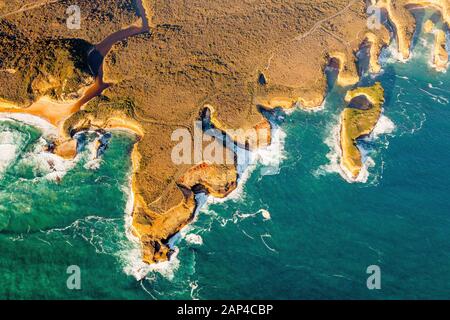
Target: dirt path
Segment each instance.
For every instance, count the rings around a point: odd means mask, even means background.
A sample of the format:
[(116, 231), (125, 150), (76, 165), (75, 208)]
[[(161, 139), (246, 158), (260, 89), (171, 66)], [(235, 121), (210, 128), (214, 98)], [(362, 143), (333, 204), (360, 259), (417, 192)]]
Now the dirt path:
[(352, 6), (360, 0), (353, 0), (345, 7), (341, 10), (329, 17), (323, 19), (317, 22), (310, 30), (303, 34), (295, 38), (296, 41), (300, 41), (307, 37), (320, 27), (321, 27), (322, 24), (333, 19), (338, 16), (342, 14), (346, 11)]
[(45, 0), (34, 4), (27, 4), (23, 6), (19, 9), (15, 11), (10, 12), (0, 16), (0, 19), (9, 17), (9, 16), (28, 11), (33, 10), (46, 5), (58, 2), (61, 0)]
[[(335, 18), (342, 14), (349, 9), (356, 3), (360, 0), (353, 0), (345, 7), (341, 10), (334, 14), (321, 20), (314, 24), (312, 28), (306, 32), (292, 39), (292, 41), (301, 41), (310, 35), (320, 27), (322, 26), (322, 24)], [(271, 62), (275, 55), (278, 49), (274, 51), (274, 52), (270, 57), (267, 64), (266, 65), (265, 70), (267, 70), (270, 68)]]

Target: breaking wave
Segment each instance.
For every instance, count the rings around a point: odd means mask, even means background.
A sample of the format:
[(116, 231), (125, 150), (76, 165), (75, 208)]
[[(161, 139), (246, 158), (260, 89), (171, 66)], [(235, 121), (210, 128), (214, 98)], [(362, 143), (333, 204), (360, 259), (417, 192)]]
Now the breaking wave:
[[(364, 148), (363, 143), (358, 143), (358, 148), (361, 154), (363, 162), (363, 166), (360, 173), (355, 180), (351, 176), (341, 164), (342, 152), (340, 144), (340, 129), (341, 127), (340, 118), (338, 118), (337, 123), (329, 129), (329, 134), (325, 139), (325, 144), (329, 147), (330, 151), (326, 156), (328, 163), (319, 167), (313, 174), (317, 177), (332, 173), (337, 173), (345, 180), (350, 183), (360, 182), (361, 183), (367, 183), (369, 176), (369, 169), (375, 167), (375, 161), (370, 155), (372, 151)], [(392, 134), (396, 128), (394, 123), (385, 115), (382, 114), (374, 129), (371, 134), (363, 139), (366, 142), (375, 142), (381, 135)]]

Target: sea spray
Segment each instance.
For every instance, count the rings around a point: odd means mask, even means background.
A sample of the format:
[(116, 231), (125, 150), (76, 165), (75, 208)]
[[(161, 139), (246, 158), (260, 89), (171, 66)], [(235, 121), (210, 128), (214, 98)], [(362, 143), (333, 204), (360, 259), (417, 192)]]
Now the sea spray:
[(271, 218), (270, 212), (268, 210), (264, 209), (260, 209), (258, 212), (259, 214), (260, 212), (262, 216), (264, 220), (265, 221), (270, 220)]
[[(321, 104), (317, 106), (313, 107), (304, 107), (302, 106), (297, 109), (301, 110), (303, 112), (310, 113), (314, 113), (321, 112), (325, 110), (325, 106), (327, 103), (327, 98), (325, 98)], [(290, 110), (287, 110), (285, 111), (287, 115), (291, 115), (295, 110), (294, 110), (291, 112), (288, 111)]]
[(0, 121), (11, 120), (21, 122), (39, 129), (41, 131), (44, 138), (51, 138), (55, 139), (58, 135), (58, 129), (50, 123), (43, 119), (39, 117), (31, 115), (18, 113), (0, 113)]
[[(143, 279), (151, 272), (158, 272), (163, 276), (170, 280), (174, 278), (175, 273), (178, 268), (180, 263), (177, 257), (179, 250), (177, 245), (181, 239), (192, 245), (203, 245), (203, 238), (198, 234), (194, 233), (190, 233), (200, 212), (207, 212), (209, 204), (222, 203), (226, 201), (237, 201), (243, 199), (244, 195), (244, 185), (256, 168), (260, 165), (262, 175), (269, 174), (273, 175), (279, 172), (281, 163), (286, 157), (284, 148), (285, 144), (286, 134), (280, 126), (271, 122), (271, 135), (272, 139), (271, 144), (263, 148), (252, 151), (236, 146), (235, 153), (236, 151), (238, 162), (237, 169), (239, 178), (237, 188), (225, 198), (221, 199), (206, 195), (202, 193), (196, 195), (196, 200), (197, 206), (193, 221), (170, 239), (169, 244), (174, 251), (169, 261), (161, 262), (155, 264), (149, 265), (142, 261), (142, 250), (140, 240), (132, 233), (132, 214), (135, 200), (131, 184), (131, 173), (128, 188), (124, 189), (128, 196), (125, 213), (125, 221), (126, 235), (131, 244), (127, 254), (123, 255), (125, 273), (134, 277), (139, 280)], [(264, 219), (270, 219), (270, 214), (263, 214)], [(217, 135), (216, 139), (223, 139)]]
[(382, 114), (368, 139), (377, 139), (380, 135), (387, 134), (392, 134), (396, 128), (396, 127), (392, 120), (390, 120), (386, 115)]
[(11, 163), (13, 163), (17, 156), (18, 152), (18, 148), (16, 138), (12, 132), (1, 132), (0, 135), (0, 178)]
[(405, 64), (413, 59), (413, 57), (416, 57), (417, 53), (418, 52), (412, 52), (410, 49), (410, 54), (408, 58), (405, 59), (400, 52), (399, 52), (397, 43), (395, 39), (393, 39), (393, 40), (389, 46), (383, 48), (381, 51), (379, 58), (379, 62), (382, 67), (381, 72), (382, 73), (385, 71), (383, 66), (390, 65), (396, 63), (400, 63)]
[(203, 240), (201, 236), (197, 234), (191, 233), (187, 233), (185, 237), (186, 242), (192, 245), (195, 245), (200, 246), (203, 244)]
[(226, 201), (238, 201), (245, 198), (245, 194), (244, 190), (245, 184), (255, 170), (259, 167), (261, 168), (261, 176), (268, 175), (275, 175), (279, 173), (281, 163), (286, 159), (285, 145), (286, 133), (279, 125), (271, 122), (272, 126), (271, 131), (271, 144), (265, 147), (250, 151), (237, 146), (235, 151), (237, 155), (237, 170), (239, 178), (237, 188), (230, 193), (226, 198), (219, 198), (209, 197), (207, 203), (208, 204), (222, 203)]
[[(330, 151), (326, 156), (329, 162), (326, 164), (319, 167), (314, 174), (316, 177), (330, 173), (337, 173), (345, 180), (350, 183), (360, 182), (361, 183), (367, 183), (369, 176), (369, 169), (375, 166), (375, 161), (369, 156), (371, 152), (367, 150), (360, 143), (356, 144), (361, 154), (363, 165), (357, 178), (352, 178), (351, 174), (346, 168), (341, 165), (342, 153), (340, 142), (341, 119), (339, 115), (334, 121), (337, 121), (337, 124), (333, 125), (329, 131), (330, 133), (325, 140), (325, 144), (329, 147)], [(383, 113), (370, 135), (363, 139), (367, 142), (372, 142), (378, 139), (380, 135), (391, 134), (395, 129), (395, 124), (386, 116)]]
[(180, 263), (177, 257), (178, 255), (179, 249), (175, 247), (174, 252), (171, 256), (170, 260), (150, 265), (144, 262), (142, 258), (142, 245), (139, 238), (133, 233), (133, 213), (135, 202), (135, 196), (132, 190), (132, 172), (130, 172), (128, 186), (122, 188), (124, 192), (128, 196), (127, 199), (124, 218), (126, 238), (128, 239), (128, 247), (120, 254), (120, 258), (124, 265), (123, 270), (126, 274), (132, 276), (137, 280), (142, 280), (147, 277), (148, 274), (152, 272), (157, 272), (169, 280), (173, 279)]
[[(34, 143), (34, 149), (27, 151), (26, 155), (21, 158), (22, 164), (35, 168), (33, 170), (38, 170), (37, 175), (44, 175), (44, 179), (58, 181), (64, 177), (68, 171), (72, 170), (81, 159), (87, 160), (86, 166), (89, 167), (89, 162), (94, 160), (97, 152), (94, 141), (90, 138), (86, 138), (85, 144), (78, 146), (78, 152), (74, 159), (65, 159), (57, 155), (47, 151), (48, 141), (54, 141), (58, 136), (58, 129), (50, 123), (43, 119), (36, 116), (24, 114), (0, 113), (0, 122), (13, 121), (38, 129), (42, 135)], [(2, 154), (4, 158), (8, 155), (10, 162), (19, 157), (19, 149), (24, 148), (25, 140), (20, 137), (15, 137), (14, 142), (4, 146)], [(93, 134), (93, 131), (83, 131), (76, 134), (77, 137), (86, 137)], [(6, 168), (5, 161), (0, 161), (0, 173)], [(83, 153), (85, 145), (87, 147), (88, 153)], [(98, 168), (99, 164), (96, 167)]]
[(6, 117), (4, 113), (0, 118), (0, 177), (4, 174), (11, 165), (15, 164), (16, 160), (20, 158), (27, 148), (35, 142), (39, 135), (39, 131), (35, 130), (31, 130), (32, 128), (25, 125), (22, 122)]
[[(74, 169), (77, 164), (81, 161), (85, 162), (84, 167), (89, 170), (92, 166), (92, 161), (95, 161), (96, 149), (95, 136), (89, 131), (78, 132), (76, 136), (83, 136), (86, 142), (82, 147), (78, 147), (76, 156), (72, 159), (65, 159), (46, 150), (46, 146), (41, 140), (41, 144), (36, 147), (35, 150), (28, 155), (34, 165), (35, 166), (48, 167), (48, 172), (44, 177), (49, 180), (60, 181), (69, 171)], [(99, 167), (100, 163), (98, 163), (97, 168)]]

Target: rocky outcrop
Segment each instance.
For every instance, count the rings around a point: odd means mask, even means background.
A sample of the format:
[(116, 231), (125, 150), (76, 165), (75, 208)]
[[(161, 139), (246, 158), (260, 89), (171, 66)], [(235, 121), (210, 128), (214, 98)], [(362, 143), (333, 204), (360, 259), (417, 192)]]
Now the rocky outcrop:
[(139, 192), (140, 188), (139, 184), (139, 166), (142, 158), (136, 146), (133, 156), (134, 171), (133, 178), (133, 189), (137, 196), (135, 200), (133, 215), (132, 232), (141, 240), (143, 251), (143, 260), (148, 263), (153, 263), (168, 260), (172, 251), (168, 244), (168, 240), (190, 222), (193, 218), (196, 207), (195, 194), (202, 192), (218, 198), (225, 197), (236, 188), (238, 176), (234, 165), (215, 164), (203, 162), (190, 168), (165, 190), (158, 199), (150, 204)]
[(341, 114), (340, 142), (342, 155), (341, 158), (341, 167), (348, 177), (353, 180), (357, 179), (362, 169), (363, 165), (361, 154), (357, 146), (357, 140), (370, 134), (376, 125), (381, 115), (382, 110), (382, 106), (384, 102), (384, 90), (380, 83), (376, 83), (373, 87), (361, 87), (347, 92), (345, 99), (348, 105)]
[(436, 30), (435, 35), (435, 42), (433, 54), (433, 63), (436, 70), (439, 71), (443, 72), (447, 70), (449, 60), (449, 56), (446, 47), (447, 40), (446, 37), (447, 36), (445, 31), (443, 30)]
[(434, 42), (432, 54), (432, 65), (436, 71), (443, 72), (447, 70), (449, 60), (449, 56), (447, 50), (446, 43), (447, 45), (447, 36), (446, 31), (439, 27), (434, 24), (432, 20), (427, 20), (424, 25), (424, 33), (434, 33)]

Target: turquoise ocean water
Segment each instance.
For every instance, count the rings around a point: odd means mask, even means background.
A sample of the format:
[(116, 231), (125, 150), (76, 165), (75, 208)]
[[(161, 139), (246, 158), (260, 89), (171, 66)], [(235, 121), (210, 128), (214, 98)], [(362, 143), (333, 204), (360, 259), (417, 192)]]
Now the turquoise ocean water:
[[(38, 128), (12, 120), (0, 121), (0, 298), (127, 299), (211, 299), (215, 298), (250, 299), (256, 298), (281, 299), (349, 298), (353, 299), (450, 298), (450, 165), (450, 75), (433, 71), (429, 65), (431, 36), (416, 37), (411, 60), (405, 63), (397, 62), (387, 50), (383, 55), (383, 73), (374, 78), (364, 77), (363, 84), (381, 81), (387, 93), (382, 128), (385, 133), (360, 143), (370, 164), (366, 183), (347, 183), (337, 171), (333, 132), (338, 124), (338, 116), (342, 109), (345, 90), (332, 86), (323, 109), (316, 112), (296, 111), (278, 123), (285, 135), (282, 152), (285, 158), (277, 175), (261, 175), (261, 164), (255, 168), (236, 198), (220, 203), (210, 203), (203, 208), (192, 225), (175, 242), (180, 251), (173, 262), (139, 280), (134, 277), (140, 267), (135, 244), (126, 237), (125, 214), (133, 137), (124, 133), (114, 132), (109, 146), (100, 162), (93, 161), (88, 143), (75, 163), (59, 162), (41, 153), (42, 133)], [(81, 291), (66, 289), (66, 268), (77, 264), (81, 270)], [(381, 269), (381, 290), (368, 291), (366, 267), (377, 264)], [(270, 219), (264, 219), (259, 209), (270, 211)], [(87, 141), (95, 138), (88, 134)]]

